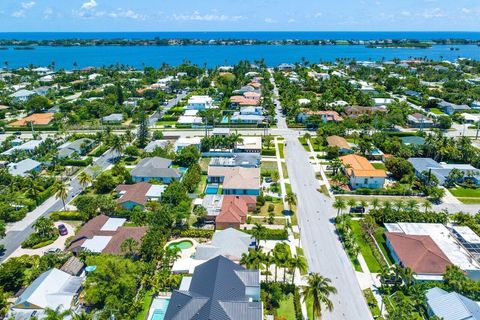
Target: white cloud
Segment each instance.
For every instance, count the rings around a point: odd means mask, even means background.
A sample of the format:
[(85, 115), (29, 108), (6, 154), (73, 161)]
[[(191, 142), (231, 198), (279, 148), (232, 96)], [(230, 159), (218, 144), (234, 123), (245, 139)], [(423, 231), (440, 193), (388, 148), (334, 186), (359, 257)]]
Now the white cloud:
[(271, 24), (272, 23), (276, 23), (276, 20), (273, 19), (268, 17), (264, 19), (264, 22), (267, 23)]
[(288, 23), (292, 23), (296, 22), (296, 20), (292, 18), (287, 21)]
[(14, 12), (10, 15), (13, 17), (18, 18), (25, 18), (25, 11), (23, 10), (19, 10)]
[(53, 14), (53, 9), (49, 7), (47, 8), (43, 11), (43, 18), (45, 19), (49, 19)]
[(318, 12), (316, 13), (315, 13), (314, 17), (317, 18), (321, 17), (322, 15), (323, 17), (323, 13), (322, 12)]
[(23, 2), (21, 3), (21, 7), (26, 10), (28, 10), (32, 8), (33, 8), (33, 7), (35, 4), (35, 2), (33, 1), (29, 2)]
[(436, 9), (429, 10), (425, 10), (422, 15), (425, 19), (438, 18), (445, 17), (446, 15), (443, 10), (439, 8), (434, 8)]
[(175, 14), (172, 16), (173, 20), (180, 21), (236, 21), (244, 19), (244, 17), (242, 16), (232, 16), (221, 14), (201, 14), (200, 12), (196, 11), (194, 13), (190, 14)]
[(97, 7), (98, 4), (97, 4), (96, 0), (90, 0), (88, 1), (83, 3), (81, 7), (81, 9), (86, 10), (90, 10), (96, 7)]
[(122, 8), (118, 8), (117, 11), (115, 11), (108, 13), (108, 16), (114, 18), (127, 18), (137, 20), (143, 20), (145, 19), (145, 15), (143, 15), (134, 11), (129, 9), (127, 10), (123, 10)]
[(411, 12), (406, 10), (402, 10), (404, 11), (401, 11), (401, 15), (404, 16), (411, 16)]

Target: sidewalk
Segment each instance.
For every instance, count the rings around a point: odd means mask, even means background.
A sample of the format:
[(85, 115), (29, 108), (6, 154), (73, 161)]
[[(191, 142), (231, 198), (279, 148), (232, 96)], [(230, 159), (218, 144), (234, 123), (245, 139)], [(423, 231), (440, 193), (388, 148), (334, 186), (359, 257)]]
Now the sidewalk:
[(322, 166), (319, 162), (319, 159), (315, 156), (315, 152), (311, 144), (310, 139), (308, 139), (307, 141), (308, 147), (309, 145), (310, 154), (314, 156), (313, 157), (315, 162), (315, 171), (320, 173), (325, 186), (326, 186), (330, 197), (334, 199), (334, 196), (332, 192), (331, 191), (331, 186), (325, 173)]

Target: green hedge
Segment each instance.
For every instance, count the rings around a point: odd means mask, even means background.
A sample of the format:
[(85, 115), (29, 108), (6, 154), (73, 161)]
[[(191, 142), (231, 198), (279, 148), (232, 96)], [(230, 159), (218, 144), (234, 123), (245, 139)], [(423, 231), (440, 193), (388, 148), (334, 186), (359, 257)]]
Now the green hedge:
[[(49, 126), (43, 125), (34, 125), (34, 130), (37, 131), (56, 131), (57, 129), (58, 128), (54, 125), (47, 125)], [(26, 131), (30, 132), (32, 131), (30, 126), (26, 126), (14, 127), (8, 126), (4, 128), (5, 130), (10, 132), (21, 131), (21, 132)]]
[(191, 238), (210, 238), (212, 237), (214, 232), (213, 230), (193, 229), (188, 229), (184, 230), (181, 230), (179, 234), (180, 237)]
[(90, 165), (94, 162), (93, 161), (92, 157), (88, 157), (82, 160), (66, 159), (65, 159), (62, 161), (63, 165), (70, 166), (72, 166), (85, 167)]
[(78, 220), (83, 221), (86, 219), (85, 215), (78, 211), (58, 211), (50, 213), (50, 218), (55, 221), (64, 220)]
[(40, 237), (37, 233), (32, 233), (26, 240), (22, 242), (21, 247), (24, 248), (28, 248), (37, 249), (48, 245), (52, 243), (58, 238), (59, 234), (55, 230), (55, 233), (51, 234), (49, 238), (44, 238)]
[[(264, 235), (263, 235), (261, 240), (284, 240), (288, 239), (288, 234), (287, 230), (283, 229), (266, 229)], [(244, 230), (245, 233), (252, 234), (253, 230)]]
[(106, 145), (104, 145), (102, 144), (91, 152), (90, 151), (89, 155), (94, 157), (98, 157), (102, 155), (110, 148)]
[(57, 189), (57, 184), (55, 183), (37, 195), (37, 196), (35, 200), (37, 205), (39, 205), (43, 203), (45, 201), (52, 196), (53, 196)]
[(303, 315), (301, 307), (301, 301), (299, 289), (298, 287), (295, 287), (294, 292), (294, 306), (295, 316), (296, 320), (304, 320)]
[(262, 149), (261, 154), (263, 156), (275, 156), (276, 154), (276, 150), (274, 149)]

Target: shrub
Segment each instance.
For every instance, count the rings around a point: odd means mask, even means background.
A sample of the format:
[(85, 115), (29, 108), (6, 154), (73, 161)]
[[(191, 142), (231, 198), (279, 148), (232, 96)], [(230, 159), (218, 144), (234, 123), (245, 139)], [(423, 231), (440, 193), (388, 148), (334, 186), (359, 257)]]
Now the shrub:
[(181, 230), (179, 234), (180, 237), (193, 238), (210, 238), (212, 237), (214, 232), (213, 230), (195, 229), (188, 229), (184, 230)]
[(94, 162), (93, 161), (92, 157), (88, 157), (82, 160), (66, 159), (62, 161), (63, 164), (67, 166), (74, 166), (85, 167), (90, 165)]
[(275, 208), (275, 207), (273, 203), (270, 203), (268, 206), (268, 210), (269, 212), (273, 212)]
[(56, 211), (58, 212), (53, 212), (50, 214), (50, 218), (55, 221), (64, 220), (79, 220), (84, 221), (86, 220), (86, 216), (80, 212), (78, 211)]
[(59, 235), (58, 232), (54, 232), (47, 237), (41, 237), (40, 235), (36, 233), (32, 233), (21, 245), (22, 248), (30, 248), (35, 249), (43, 247), (52, 243), (57, 239)]
[(261, 154), (263, 156), (275, 156), (276, 154), (276, 153), (275, 149), (262, 149)]
[[(283, 229), (266, 229), (263, 235), (261, 240), (284, 240), (288, 239), (288, 234), (287, 230)], [(252, 234), (252, 230), (245, 230), (246, 233)]]
[(295, 317), (297, 320), (304, 320), (302, 312), (301, 305), (300, 293), (298, 287), (295, 287), (294, 292), (294, 302), (293, 300), (294, 305)]

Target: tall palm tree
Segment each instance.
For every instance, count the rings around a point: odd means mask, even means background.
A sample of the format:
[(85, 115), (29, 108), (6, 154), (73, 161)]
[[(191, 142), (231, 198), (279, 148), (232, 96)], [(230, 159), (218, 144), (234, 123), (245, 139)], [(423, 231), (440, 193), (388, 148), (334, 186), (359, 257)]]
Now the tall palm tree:
[(64, 182), (60, 182), (57, 188), (57, 192), (55, 195), (57, 199), (61, 199), (63, 204), (64, 210), (67, 211), (66, 208), (66, 201), (68, 197), (68, 186)]
[(309, 275), (307, 281), (307, 285), (303, 289), (304, 301), (311, 299), (313, 303), (312, 306), (312, 313), (314, 318), (321, 318), (322, 314), (322, 306), (325, 306), (326, 309), (331, 312), (334, 308), (333, 304), (329, 297), (332, 294), (337, 294), (337, 289), (331, 285), (331, 280), (318, 274), (319, 273), (314, 273)]
[(83, 171), (79, 174), (78, 179), (79, 183), (85, 188), (90, 182), (91, 184), (93, 180), (92, 178), (87, 172)]
[(121, 245), (121, 250), (125, 255), (130, 257), (131, 255), (132, 257), (135, 255), (139, 248), (139, 244), (135, 239), (131, 238), (128, 238), (124, 240)]
[(46, 320), (63, 320), (72, 313), (71, 312), (70, 310), (62, 310), (60, 306), (55, 309), (47, 308), (44, 310), (45, 316), (43, 319)]
[(255, 225), (252, 230), (252, 234), (254, 237), (256, 241), (255, 248), (258, 249), (260, 245), (260, 242), (266, 230), (266, 227), (258, 223), (255, 223)]
[(357, 205), (357, 201), (354, 199), (352, 198), (348, 200), (347, 203), (348, 207), (351, 209)]
[(375, 211), (379, 206), (380, 204), (380, 200), (377, 198), (373, 198), (370, 202), (370, 203), (372, 206)]
[(84, 311), (83, 311), (79, 313), (74, 313), (72, 317), (72, 320), (91, 320), (93, 319), (93, 315), (89, 314)]
[(290, 261), (290, 265), (293, 271), (292, 276), (292, 284), (294, 284), (295, 275), (295, 271), (297, 268), (300, 272), (301, 273), (305, 273), (307, 270), (308, 266), (306, 260), (304, 256), (300, 256), (297, 254), (291, 258)]
[(292, 192), (288, 192), (286, 196), (285, 197), (285, 201), (289, 204), (290, 208), (291, 211), (292, 206), (296, 204), (296, 195)]
[(423, 206), (426, 214), (429, 210), (433, 209), (432, 208), (432, 203), (429, 201), (425, 201), (423, 204)]
[(337, 197), (335, 201), (332, 206), (333, 206), (333, 208), (337, 209), (337, 216), (346, 208), (346, 204), (344, 199), (340, 198)]
[(119, 155), (118, 157), (120, 158), (125, 148), (124, 140), (122, 136), (115, 135), (112, 139), (112, 143), (111, 144), (113, 151), (117, 152)]
[(267, 281), (268, 283), (268, 277), (270, 273), (269, 268), (270, 270), (270, 266), (274, 263), (274, 259), (270, 250), (268, 253), (264, 255), (263, 264), (265, 268), (266, 283)]

